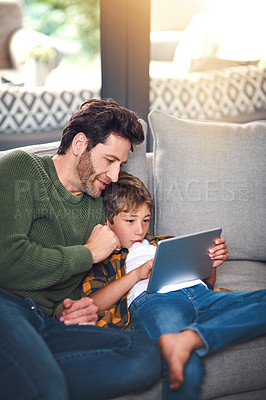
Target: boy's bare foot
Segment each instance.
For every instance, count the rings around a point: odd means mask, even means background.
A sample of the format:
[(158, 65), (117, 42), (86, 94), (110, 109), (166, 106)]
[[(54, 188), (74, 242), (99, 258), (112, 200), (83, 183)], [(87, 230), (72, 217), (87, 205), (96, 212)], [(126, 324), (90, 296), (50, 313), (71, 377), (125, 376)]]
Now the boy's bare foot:
[(184, 379), (183, 376), (184, 367), (188, 360), (192, 351), (205, 345), (199, 335), (195, 331), (187, 330), (179, 333), (165, 334), (159, 337), (158, 344), (161, 350), (162, 355), (166, 361), (168, 366), (168, 378), (170, 385), (170, 389), (178, 389), (181, 385)]

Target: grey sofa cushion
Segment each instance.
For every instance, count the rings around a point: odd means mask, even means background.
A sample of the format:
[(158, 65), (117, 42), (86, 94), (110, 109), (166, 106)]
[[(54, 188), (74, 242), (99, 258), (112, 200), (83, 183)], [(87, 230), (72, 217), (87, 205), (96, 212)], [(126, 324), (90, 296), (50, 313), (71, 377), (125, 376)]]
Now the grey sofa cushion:
[(142, 144), (135, 147), (133, 153), (131, 151), (129, 154), (127, 164), (121, 168), (141, 179), (146, 186), (148, 185), (148, 173), (146, 155), (146, 146), (147, 128), (147, 124), (144, 120), (140, 119), (144, 132), (145, 138), (144, 142)]
[(40, 156), (48, 155), (52, 156), (55, 155), (60, 143), (59, 141), (55, 141), (55, 142), (46, 143), (42, 144), (30, 145), (12, 149), (4, 151), (0, 151), (0, 157), (13, 151), (18, 149), (30, 153), (36, 154)]
[(243, 260), (230, 260), (225, 262), (222, 266), (217, 269), (217, 274), (216, 287), (221, 288), (225, 288), (229, 289), (233, 291), (252, 291), (266, 288), (266, 263), (263, 262)]
[(266, 121), (260, 121), (243, 124), (195, 121), (191, 120), (182, 120), (160, 111), (152, 111), (149, 115), (149, 121), (154, 140), (154, 197), (156, 206), (154, 234), (165, 234), (182, 235), (219, 226), (223, 227), (223, 235), (227, 238), (231, 259), (266, 260), (266, 241), (265, 172), (266, 138)]
[[(265, 350), (266, 336), (265, 335), (256, 339), (246, 341), (228, 346), (205, 357), (206, 374), (203, 381), (200, 400), (212, 400), (216, 399), (223, 400), (260, 400), (265, 399), (266, 390), (265, 387)], [(153, 387), (146, 391), (139, 394), (132, 394), (113, 399), (116, 400), (162, 400), (162, 379), (153, 386)]]

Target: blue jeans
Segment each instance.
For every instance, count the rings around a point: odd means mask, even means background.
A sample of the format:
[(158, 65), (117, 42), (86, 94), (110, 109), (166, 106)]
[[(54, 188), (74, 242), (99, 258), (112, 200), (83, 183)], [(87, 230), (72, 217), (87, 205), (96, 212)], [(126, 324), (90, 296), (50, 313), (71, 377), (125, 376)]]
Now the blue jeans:
[[(170, 390), (166, 378), (164, 384), (164, 399), (171, 399), (192, 400), (200, 398), (201, 383), (204, 373), (204, 364), (201, 357), (235, 341), (248, 339), (266, 333), (266, 289), (253, 292), (239, 292), (229, 293), (210, 290), (201, 284), (196, 286), (164, 294), (156, 293), (150, 294), (144, 292), (134, 300), (130, 307), (131, 323), (134, 330), (146, 334), (155, 341), (164, 333), (176, 333), (188, 329), (195, 331), (199, 334), (206, 346), (193, 352), (185, 368), (184, 375), (184, 382), (178, 390)], [(167, 377), (167, 369), (164, 365), (164, 376)]]
[(0, 291), (0, 384), (1, 398), (7, 400), (25, 400), (40, 399), (44, 400), (89, 399), (107, 399), (131, 392), (144, 390), (154, 383), (161, 376), (161, 362), (159, 349), (153, 341), (145, 336), (109, 328), (107, 329), (94, 326), (66, 326), (61, 322), (46, 315), (38, 305), (30, 299), (23, 299), (6, 294)]

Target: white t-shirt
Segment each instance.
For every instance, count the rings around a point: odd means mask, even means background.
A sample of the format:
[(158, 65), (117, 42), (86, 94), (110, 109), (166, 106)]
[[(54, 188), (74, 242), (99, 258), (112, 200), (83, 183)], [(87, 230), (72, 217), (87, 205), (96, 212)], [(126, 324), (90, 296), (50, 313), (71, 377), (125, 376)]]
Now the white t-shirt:
[[(154, 257), (156, 250), (156, 246), (149, 243), (147, 239), (145, 239), (140, 243), (138, 242), (133, 244), (133, 245), (129, 250), (126, 260), (126, 273), (128, 273), (135, 269)], [(142, 292), (147, 290), (149, 278), (147, 278), (137, 282), (131, 289), (129, 293), (127, 298), (128, 308), (135, 298), (139, 296)], [(179, 290), (183, 288), (194, 286), (198, 284), (202, 284), (206, 286), (202, 280), (198, 279), (177, 284), (164, 286), (159, 292), (162, 293)]]

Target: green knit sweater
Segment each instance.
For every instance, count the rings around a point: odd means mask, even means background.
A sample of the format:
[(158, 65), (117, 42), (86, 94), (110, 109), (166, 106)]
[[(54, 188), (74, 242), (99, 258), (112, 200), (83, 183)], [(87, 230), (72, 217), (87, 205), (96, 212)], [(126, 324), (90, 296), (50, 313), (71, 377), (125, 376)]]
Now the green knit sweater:
[(80, 284), (87, 271), (92, 267), (92, 256), (90, 251), (82, 245), (86, 242), (95, 224), (104, 223), (104, 212), (101, 198), (94, 199), (85, 194), (73, 196), (65, 189), (59, 180), (51, 156), (40, 157), (16, 150), (0, 159), (0, 174), (1, 180), (0, 203), (1, 210), (0, 215), (0, 289), (8, 293), (23, 297), (29, 297), (36, 301), (49, 315), (53, 315), (57, 306), (67, 297), (77, 300), (80, 296)]

